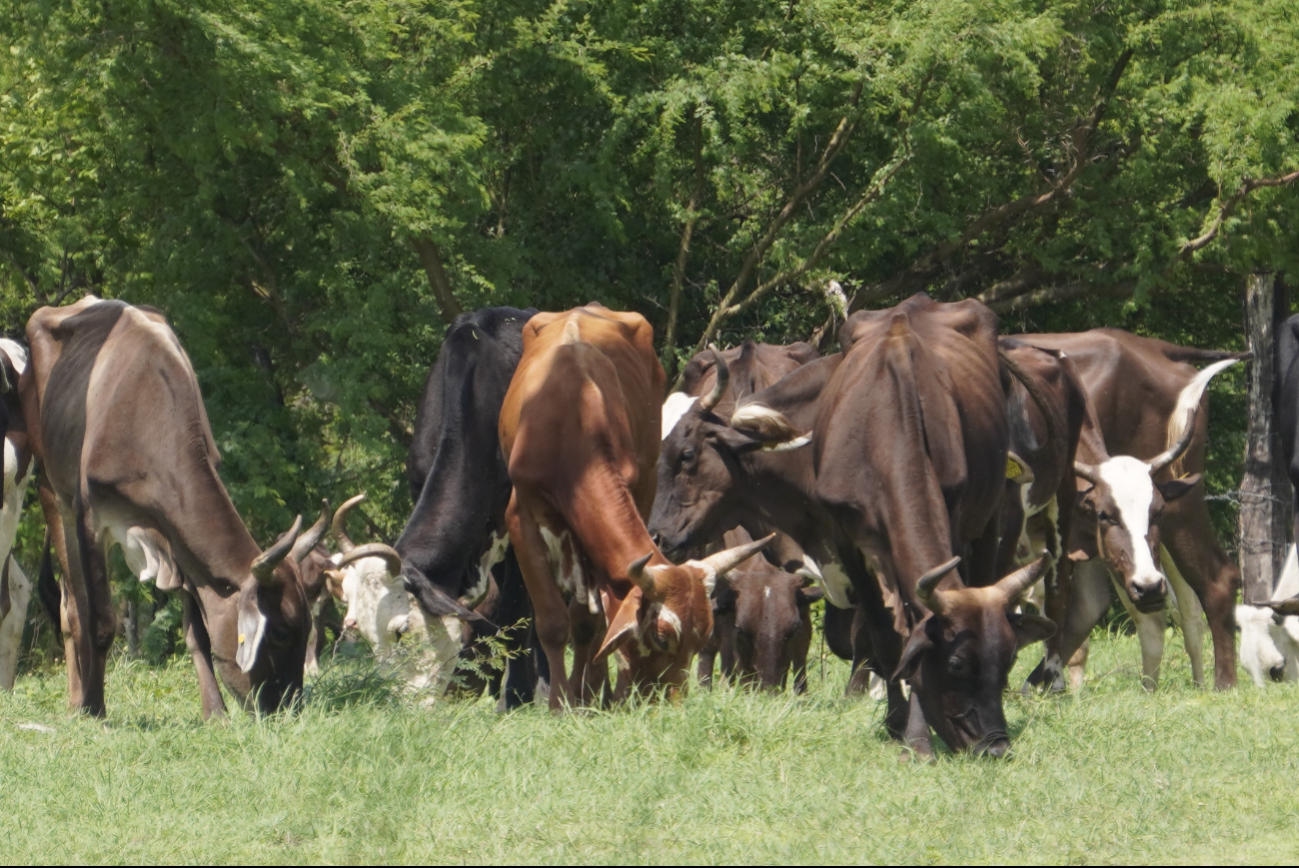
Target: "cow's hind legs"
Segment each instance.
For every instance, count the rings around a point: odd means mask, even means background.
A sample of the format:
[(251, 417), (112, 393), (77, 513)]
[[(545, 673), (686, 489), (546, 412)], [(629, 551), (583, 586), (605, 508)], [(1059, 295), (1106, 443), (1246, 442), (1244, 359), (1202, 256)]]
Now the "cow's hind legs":
[(560, 711), (574, 704), (574, 694), (567, 678), (565, 654), (570, 632), (568, 608), (556, 584), (547, 555), (547, 548), (535, 521), (519, 503), (517, 489), (506, 510), (506, 522), (513, 547), (533, 606), (537, 639), (546, 658), (550, 677), (549, 706), (552, 711)]
[(183, 626), (185, 641), (195, 665), (199, 682), (203, 716), (205, 720), (213, 717), (224, 718), (226, 714), (226, 707), (215, 676), (211, 655), (211, 642), (196, 601), (188, 590), (183, 590)]

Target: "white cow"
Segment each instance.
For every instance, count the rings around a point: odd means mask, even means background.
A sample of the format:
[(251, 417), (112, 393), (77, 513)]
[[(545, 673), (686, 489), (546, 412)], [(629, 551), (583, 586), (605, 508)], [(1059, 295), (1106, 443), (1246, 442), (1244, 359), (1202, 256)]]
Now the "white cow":
[(330, 558), (336, 568), (329, 572), (330, 588), (347, 607), (343, 622), (345, 632), (360, 635), (369, 643), (377, 659), (415, 691), (427, 692), (430, 700), (444, 692), (454, 671), (454, 665), (463, 646), (463, 623), (455, 616), (429, 618), (406, 590), (401, 573), (401, 560), (394, 550), (383, 544), (354, 545), (346, 535), (344, 524), (348, 511), (365, 497), (360, 494), (341, 505), (334, 518), (334, 534), (342, 551)]
[[(1299, 681), (1299, 615), (1278, 616), (1271, 607), (1242, 604), (1236, 607), (1236, 619), (1241, 633), (1240, 648), (1240, 663), (1250, 675), (1256, 685), (1261, 687), (1266, 683), (1265, 675), (1280, 672), (1285, 681)], [(1295, 546), (1291, 544), (1278, 584), (1270, 600), (1277, 602), (1299, 596), (1299, 558)]]
[(10, 554), (16, 535), (26, 489), (32, 474), (33, 462), (26, 445), (25, 427), (21, 423), (21, 410), (17, 397), (18, 378), (26, 368), (28, 361), (27, 351), (20, 344), (8, 339), (0, 339), (0, 392), (5, 404), (10, 430), (4, 431), (4, 490), (0, 519), (0, 592), (0, 688), (12, 690), (15, 680), (19, 647), (31, 592), (31, 582)]

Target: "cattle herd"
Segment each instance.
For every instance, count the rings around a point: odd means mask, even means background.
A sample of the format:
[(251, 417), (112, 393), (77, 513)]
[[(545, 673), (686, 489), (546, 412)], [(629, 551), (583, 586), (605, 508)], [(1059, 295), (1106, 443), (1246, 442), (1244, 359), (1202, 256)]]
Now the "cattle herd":
[[(1187, 348), (1117, 330), (999, 336), (996, 316), (979, 302), (938, 303), (921, 293), (888, 310), (853, 313), (840, 329), (840, 352), (822, 357), (811, 345), (743, 344), (695, 356), (671, 396), (645, 318), (593, 304), (558, 314), (498, 307), (460, 316), (450, 327), (422, 395), (407, 467), (414, 510), (396, 543), (353, 541), (346, 526), (360, 494), (261, 549), (239, 517), (218, 475), (219, 459), (191, 363), (161, 312), (93, 297), (33, 314), (24, 345), (0, 340), (5, 469), (0, 535), (0, 685), (12, 689), (31, 582), (10, 555), (27, 486), (36, 466), (48, 539), (39, 590), (63, 630), (71, 707), (105, 714), (105, 661), (116, 632), (106, 555), (117, 544), (138, 579), (182, 594), (184, 639), (196, 667), (204, 717), (226, 713), (218, 679), (243, 706), (270, 712), (294, 701), (323, 650), (322, 606), (333, 596), (345, 602), (344, 630), (360, 634), (426, 698), (448, 690), (457, 662), (481, 652), (485, 635), (508, 650), (504, 673), (469, 686), (493, 691), (502, 709), (545, 700), (553, 710), (618, 701), (632, 693), (677, 697), (697, 656), (699, 683), (711, 684), (718, 655), (725, 678), (804, 691), (814, 602), (825, 599), (824, 636), (830, 650), (853, 663), (848, 689), (887, 698), (887, 732), (924, 756), (935, 732), (950, 748), (1002, 756), (1010, 746), (1002, 699), (1018, 651), (1043, 641), (1042, 660), (1025, 686), (1058, 691), (1081, 679), (1088, 635), (1110, 606), (1112, 585), (1137, 626), (1146, 686), (1156, 685), (1168, 613), (1182, 625), (1196, 683), (1204, 682), (1201, 648), (1205, 616), (1214, 643), (1215, 687), (1235, 685), (1237, 622), (1242, 628), (1242, 662), (1253, 677), (1299, 677), (1299, 564), (1292, 553), (1272, 608), (1234, 605), (1241, 576), (1213, 535), (1201, 482), (1208, 424), (1204, 393), (1212, 377), (1246, 355)], [(1299, 317), (1281, 334), (1282, 430), (1299, 431)], [(55, 586), (51, 549), (62, 563), (64, 580)], [(1298, 477), (1293, 436), (1283, 446)]]

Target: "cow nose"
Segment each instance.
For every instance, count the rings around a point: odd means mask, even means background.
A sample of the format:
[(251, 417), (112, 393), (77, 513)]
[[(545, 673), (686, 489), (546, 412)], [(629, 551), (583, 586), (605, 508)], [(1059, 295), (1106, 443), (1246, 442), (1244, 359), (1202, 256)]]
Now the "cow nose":
[(1010, 745), (1009, 740), (1004, 737), (993, 742), (987, 749), (987, 754), (993, 758), (1000, 759), (1004, 758), (1009, 750)]
[(343, 622), (343, 626), (345, 630), (354, 630), (357, 626), (357, 622), (355, 618), (350, 617), (346, 617)]

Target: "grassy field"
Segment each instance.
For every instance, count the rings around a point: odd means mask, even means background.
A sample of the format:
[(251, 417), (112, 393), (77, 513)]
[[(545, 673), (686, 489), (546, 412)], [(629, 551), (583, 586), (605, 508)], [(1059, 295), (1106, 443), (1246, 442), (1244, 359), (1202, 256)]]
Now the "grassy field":
[(1168, 654), (1161, 692), (1149, 696), (1138, 687), (1136, 639), (1120, 636), (1095, 639), (1088, 683), (1077, 696), (1006, 699), (1015, 755), (1009, 762), (946, 755), (933, 765), (899, 764), (899, 748), (881, 732), (882, 704), (840, 697), (847, 670), (837, 660), (815, 668), (808, 697), (695, 690), (680, 707), (640, 706), (557, 718), (535, 709), (498, 716), (486, 702), (459, 700), (424, 709), (394, 698), (353, 667), (338, 666), (317, 684), (300, 714), (260, 720), (238, 715), (227, 724), (201, 724), (194, 675), (186, 659), (159, 670), (120, 660), (110, 674), (108, 722), (68, 717), (62, 673), (23, 677), (14, 696), (0, 695), (0, 851), (5, 862), (417, 862), (791, 862), (872, 863), (1293, 862), (1299, 855), (1295, 821), (1299, 757), (1299, 690), (1292, 684), (1218, 694), (1192, 689), (1184, 653)]

